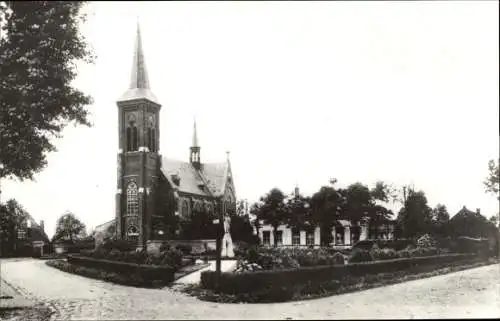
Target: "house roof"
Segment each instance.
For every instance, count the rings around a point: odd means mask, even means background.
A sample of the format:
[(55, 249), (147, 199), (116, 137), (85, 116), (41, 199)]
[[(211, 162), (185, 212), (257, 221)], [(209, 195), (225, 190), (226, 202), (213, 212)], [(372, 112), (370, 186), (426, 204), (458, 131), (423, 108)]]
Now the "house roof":
[(94, 232), (97, 233), (103, 232), (107, 231), (108, 228), (115, 223), (115, 219), (112, 220), (107, 222), (99, 225), (95, 227)]
[(457, 212), (457, 214), (453, 216), (450, 220), (454, 220), (458, 218), (471, 217), (484, 218), (481, 214), (470, 210), (465, 207), (467, 206), (463, 206), (463, 208)]
[[(163, 156), (161, 171), (172, 186), (179, 192), (203, 196), (219, 196), (223, 194), (229, 168), (228, 163), (206, 163), (201, 165), (201, 169), (197, 170), (191, 163), (167, 158)], [(179, 178), (179, 185), (176, 184), (175, 177)]]

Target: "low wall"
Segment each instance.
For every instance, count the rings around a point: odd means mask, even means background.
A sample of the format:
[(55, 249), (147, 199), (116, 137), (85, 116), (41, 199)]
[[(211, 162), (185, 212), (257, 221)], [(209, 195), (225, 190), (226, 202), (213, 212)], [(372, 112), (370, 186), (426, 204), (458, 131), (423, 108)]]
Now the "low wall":
[(162, 244), (169, 244), (172, 248), (180, 244), (184, 244), (192, 246), (192, 254), (200, 254), (206, 251), (216, 251), (216, 239), (205, 239), (203, 240), (153, 240), (147, 242), (147, 251), (151, 253), (155, 253), (159, 252)]

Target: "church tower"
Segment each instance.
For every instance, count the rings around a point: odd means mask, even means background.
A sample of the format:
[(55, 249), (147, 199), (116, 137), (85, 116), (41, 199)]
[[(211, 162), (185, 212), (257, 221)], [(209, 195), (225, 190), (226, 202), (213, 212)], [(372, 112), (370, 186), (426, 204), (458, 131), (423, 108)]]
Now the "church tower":
[(117, 187), (116, 202), (116, 234), (118, 238), (126, 239), (136, 242), (139, 247), (151, 238), (151, 226), (154, 213), (154, 194), (159, 175), (161, 158), (159, 152), (159, 135), (160, 121), (159, 114), (161, 106), (155, 96), (150, 89), (149, 82), (142, 45), (139, 24), (137, 24), (137, 30), (130, 84), (129, 89), (117, 100), (118, 112), (119, 139)]
[(201, 166), (200, 151), (200, 147), (198, 143), (196, 121), (194, 121), (193, 136), (192, 145), (190, 148), (190, 163), (198, 170), (200, 170)]

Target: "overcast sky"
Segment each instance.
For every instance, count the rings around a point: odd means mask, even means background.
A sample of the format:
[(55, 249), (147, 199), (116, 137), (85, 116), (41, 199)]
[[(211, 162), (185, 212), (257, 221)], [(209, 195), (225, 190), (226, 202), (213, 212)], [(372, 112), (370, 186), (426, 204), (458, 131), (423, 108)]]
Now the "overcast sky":
[(38, 220), (45, 219), (46, 231), (52, 236), (57, 218), (66, 210), (73, 211), (89, 228), (107, 221), (115, 216), (116, 158), (118, 146), (116, 101), (129, 85), (137, 16), (140, 20), (144, 51), (152, 90), (162, 104), (160, 149), (164, 156), (187, 160), (192, 137), (192, 121), (196, 115), (202, 161), (223, 161), (229, 149), (238, 198), (256, 199), (275, 186), (291, 193), (297, 181), (302, 192), (309, 196), (335, 176), (343, 186), (359, 181), (371, 186), (379, 179), (398, 186), (412, 184), (426, 193), (430, 207), (443, 202), (453, 216), (464, 205), (473, 210), (479, 208), (488, 217), (499, 211), (496, 197), (485, 193), (482, 182), (487, 174), (487, 161), (499, 155), (499, 46), (497, 1), (383, 2), (95, 2), (88, 6), (89, 17), (82, 30), (98, 55), (95, 65), (81, 66), (75, 85), (94, 97), (94, 104), (89, 107), (94, 125), (90, 128), (69, 126), (55, 143), (59, 151), (48, 155), (48, 167), (31, 182), (2, 181), (2, 199), (15, 198)]

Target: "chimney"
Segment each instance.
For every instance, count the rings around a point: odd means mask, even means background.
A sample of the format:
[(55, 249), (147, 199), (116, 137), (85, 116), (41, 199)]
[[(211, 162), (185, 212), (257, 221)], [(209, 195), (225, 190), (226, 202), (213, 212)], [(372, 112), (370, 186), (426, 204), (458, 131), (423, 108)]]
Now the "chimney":
[(476, 212), (477, 214), (481, 215), (479, 207), (478, 209), (477, 207)]
[(40, 220), (40, 227), (43, 232), (44, 230), (44, 220)]

